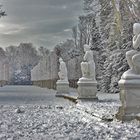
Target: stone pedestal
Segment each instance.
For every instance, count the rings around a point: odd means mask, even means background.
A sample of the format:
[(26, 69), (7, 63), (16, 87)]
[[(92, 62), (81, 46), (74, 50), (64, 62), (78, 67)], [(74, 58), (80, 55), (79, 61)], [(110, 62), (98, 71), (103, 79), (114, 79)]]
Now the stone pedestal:
[(58, 97), (59, 96), (63, 96), (65, 94), (69, 94), (69, 82), (67, 81), (62, 80), (58, 80), (56, 84), (57, 86), (57, 91), (56, 96)]
[(97, 91), (97, 81), (91, 80), (93, 79), (84, 78), (80, 78), (77, 84), (78, 84), (78, 98), (81, 99), (96, 99), (94, 100), (99, 99), (96, 97)]
[(120, 95), (120, 99), (122, 104), (120, 108), (119, 107), (119, 111), (116, 116), (118, 118), (116, 119), (123, 120), (129, 120), (127, 121), (134, 119), (139, 119), (138, 114), (139, 116), (140, 110), (140, 79), (132, 79), (132, 77), (129, 79), (122, 79), (119, 81), (119, 85), (121, 90)]

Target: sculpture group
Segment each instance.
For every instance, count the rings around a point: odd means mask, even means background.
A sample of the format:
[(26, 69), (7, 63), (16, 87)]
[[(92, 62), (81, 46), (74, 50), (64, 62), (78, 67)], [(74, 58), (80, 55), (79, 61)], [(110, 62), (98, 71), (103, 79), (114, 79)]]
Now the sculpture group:
[[(83, 62), (81, 62), (81, 64), (82, 78), (79, 79), (78, 84), (78, 98), (83, 99), (97, 99), (96, 95), (97, 91), (97, 82), (95, 78), (95, 63), (93, 57), (93, 53), (90, 49), (90, 46), (88, 45), (84, 45), (84, 49), (85, 53), (83, 60)], [(65, 63), (61, 57), (59, 60), (60, 65), (59, 68), (58, 76), (59, 74), (59, 80), (57, 82), (57, 91), (56, 96), (62, 96), (69, 93), (69, 85), (67, 73), (67, 68)]]
[[(140, 50), (140, 24), (136, 22), (133, 26), (134, 37), (133, 38), (133, 47), (134, 49), (127, 52), (126, 53), (126, 58), (130, 69), (125, 72), (122, 76), (120, 81), (118, 82), (120, 87), (120, 95), (121, 105), (117, 114), (116, 115), (117, 118), (121, 120), (131, 120), (137, 118), (137, 116), (140, 112)], [(95, 67), (96, 69), (95, 64), (93, 56), (93, 51), (90, 50), (90, 46), (86, 44), (84, 46), (84, 51), (85, 53), (83, 58), (83, 62), (81, 62), (81, 68), (82, 76), (79, 80), (77, 84), (78, 84), (78, 98), (81, 99), (97, 99), (97, 85)], [(69, 86), (67, 74), (67, 70), (66, 65), (60, 57), (59, 63), (60, 61), (60, 72), (58, 73), (60, 80), (58, 80), (57, 85), (57, 90), (58, 94), (67, 93), (69, 93)]]
[[(140, 113), (140, 23), (135, 23), (133, 26), (133, 30), (134, 36), (132, 41), (133, 43), (133, 49), (127, 52), (126, 53), (126, 57), (128, 64), (130, 68), (125, 72), (123, 74), (121, 77), (120, 81), (118, 82), (120, 89), (120, 95), (121, 105), (117, 114), (116, 115), (117, 118), (121, 120), (130, 120), (134, 119), (138, 117)], [(83, 60), (81, 63), (81, 69), (82, 77), (78, 80), (77, 84), (78, 86), (77, 91), (78, 89), (78, 99), (83, 99), (90, 100), (88, 99), (96, 100), (98, 99), (96, 93), (97, 95), (97, 89), (96, 72), (96, 68), (93, 55), (93, 51), (90, 49), (90, 45), (85, 44), (84, 47), (84, 53)], [(63, 60), (62, 58), (59, 58), (59, 70), (58, 74), (56, 71), (56, 75), (60, 77), (58, 81), (56, 78), (57, 82), (53, 81), (55, 82), (57, 91), (56, 96), (63, 96), (69, 94), (69, 84), (67, 68), (66, 64)], [(32, 72), (32, 80), (35, 81), (39, 81), (40, 73), (38, 70), (38, 66), (41, 67), (41, 63), (40, 65), (36, 66)], [(57, 62), (52, 66), (56, 66), (55, 69), (57, 69), (57, 64), (55, 64), (57, 63), (58, 57), (55, 57), (55, 62)], [(54, 55), (51, 55), (53, 56), (48, 59), (52, 60), (52, 57), (54, 58)], [(50, 63), (54, 64), (54, 62)]]

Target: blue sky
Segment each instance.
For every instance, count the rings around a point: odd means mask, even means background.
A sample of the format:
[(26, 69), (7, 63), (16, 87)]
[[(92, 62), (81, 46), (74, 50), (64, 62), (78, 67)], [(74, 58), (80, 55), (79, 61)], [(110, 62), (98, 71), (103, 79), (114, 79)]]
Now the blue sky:
[(78, 23), (78, 16), (82, 14), (82, 0), (0, 0), (0, 2), (3, 6), (3, 9), (6, 11), (7, 15), (6, 17), (0, 19), (0, 47), (6, 47), (10, 45), (17, 45), (22, 42), (30, 42), (39, 47), (39, 46), (43, 46), (48, 48), (52, 48), (53, 47), (58, 43), (68, 38), (71, 38), (71, 28)]

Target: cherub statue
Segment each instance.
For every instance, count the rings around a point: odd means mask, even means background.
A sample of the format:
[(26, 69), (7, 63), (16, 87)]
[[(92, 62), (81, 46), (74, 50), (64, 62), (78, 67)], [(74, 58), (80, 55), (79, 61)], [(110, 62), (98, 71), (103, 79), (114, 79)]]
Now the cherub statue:
[(65, 63), (61, 57), (59, 60), (60, 64), (60, 68), (59, 66), (60, 71), (58, 73), (60, 80), (68, 81), (67, 72), (66, 64)]
[(81, 67), (82, 73), (83, 78), (88, 78), (94, 80), (95, 80), (95, 63), (93, 57), (93, 53), (90, 49), (90, 46), (86, 44), (84, 46), (84, 51), (85, 53), (84, 58), (84, 62), (81, 63)]

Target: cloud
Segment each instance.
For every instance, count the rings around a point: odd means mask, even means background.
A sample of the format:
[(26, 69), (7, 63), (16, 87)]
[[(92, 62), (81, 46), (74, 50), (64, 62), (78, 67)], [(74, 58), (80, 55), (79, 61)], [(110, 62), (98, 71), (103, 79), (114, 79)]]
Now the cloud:
[(71, 32), (71, 29), (66, 29), (63, 31), (67, 32)]
[(45, 46), (50, 48), (52, 47), (59, 42), (63, 41), (68, 38), (71, 37), (70, 30), (77, 22), (78, 20), (78, 16), (81, 14), (82, 10), (82, 0), (2, 0), (1, 3), (3, 5), (3, 9), (5, 9), (8, 16), (0, 19), (0, 46), (5, 46), (3, 47), (13, 44), (18, 44), (23, 41), (27, 42), (31, 42), (36, 45), (39, 46)]

